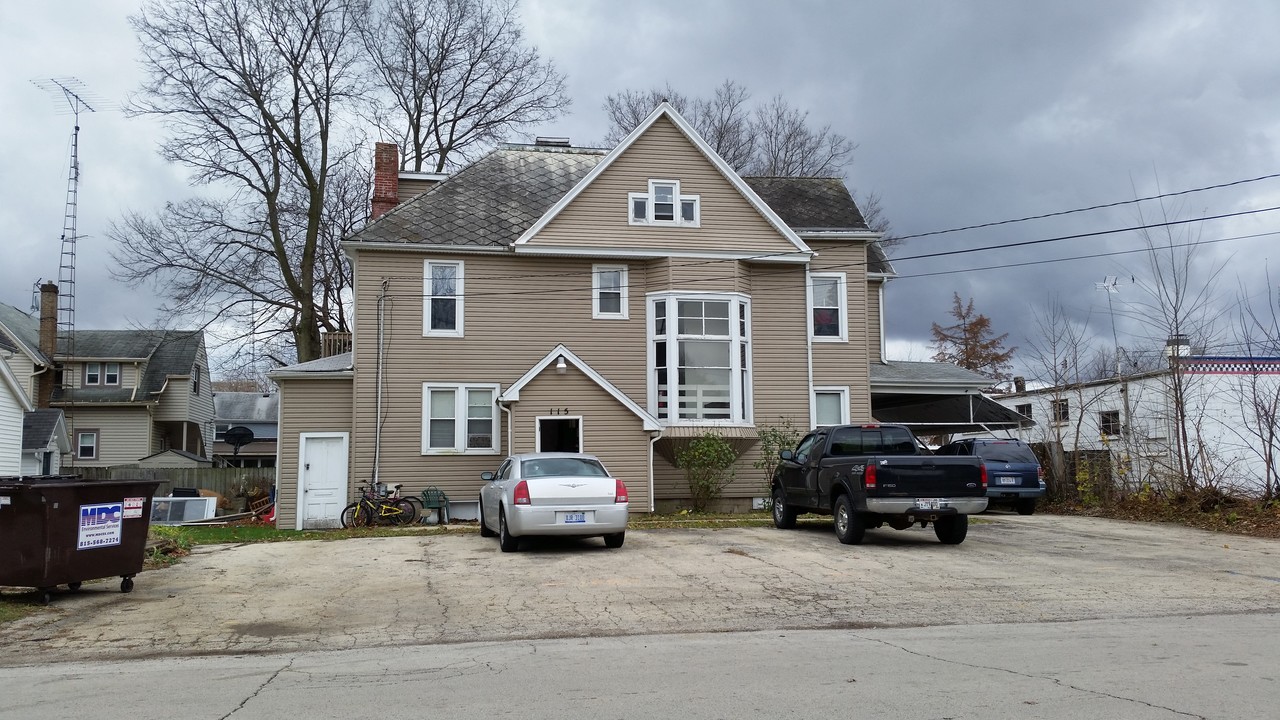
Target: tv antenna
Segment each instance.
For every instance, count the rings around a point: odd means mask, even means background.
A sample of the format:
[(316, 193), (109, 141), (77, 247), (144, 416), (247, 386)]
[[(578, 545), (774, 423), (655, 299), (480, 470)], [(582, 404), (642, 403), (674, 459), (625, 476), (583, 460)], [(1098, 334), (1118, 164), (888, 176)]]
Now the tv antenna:
[(69, 357), (74, 356), (76, 245), (79, 238), (77, 226), (78, 202), (78, 190), (80, 178), (80, 168), (78, 156), (79, 117), (82, 112), (95, 112), (95, 105), (102, 107), (101, 100), (89, 92), (83, 82), (73, 77), (38, 79), (31, 82), (53, 96), (60, 114), (71, 114), (74, 118), (61, 245), (58, 280), (59, 293), (57, 326), (58, 342), (54, 353)]

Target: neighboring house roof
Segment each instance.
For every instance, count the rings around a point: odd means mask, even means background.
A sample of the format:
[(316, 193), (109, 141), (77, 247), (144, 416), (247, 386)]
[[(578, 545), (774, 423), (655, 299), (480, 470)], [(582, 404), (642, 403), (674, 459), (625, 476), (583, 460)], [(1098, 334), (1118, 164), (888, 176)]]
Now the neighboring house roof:
[(353, 377), (352, 352), (348, 352), (276, 369), (268, 373), (268, 377), (274, 380), (287, 379), (300, 379), (349, 378)]
[(888, 275), (895, 275), (896, 273), (881, 245), (877, 242), (872, 242), (868, 246), (867, 272)]
[(177, 449), (171, 449), (152, 454), (139, 459), (140, 462), (166, 455), (173, 455), (202, 464), (211, 464), (212, 460), (188, 451)]
[(98, 403), (144, 403), (154, 401), (171, 377), (189, 377), (198, 359), (203, 339), (203, 330), (145, 330), (139, 331), (113, 330), (109, 331), (76, 331), (74, 352), (77, 359), (84, 360), (104, 359), (119, 360), (137, 360), (145, 363), (145, 369), (136, 388), (119, 387), (55, 388), (53, 402)]
[(0, 303), (0, 334), (4, 335), (8, 344), (13, 345), (15, 350), (23, 350), (33, 357), (37, 363), (49, 364), (48, 358), (39, 350), (39, 322), (38, 318), (11, 305)]
[(880, 390), (880, 385), (884, 387), (909, 385), (927, 388), (931, 386), (958, 387), (968, 387), (977, 390), (990, 386), (991, 380), (980, 374), (949, 363), (908, 361), (887, 361), (883, 363), (872, 363), (870, 370), (870, 382), (873, 393)]
[(213, 397), (215, 410), (215, 421), (221, 423), (269, 422), (274, 423), (278, 421), (279, 407), (279, 395), (274, 393), (265, 394), (254, 392), (216, 392)]
[(62, 409), (35, 409), (24, 414), (23, 425), (23, 451), (42, 450), (48, 448), (51, 443), (56, 441), (59, 448), (65, 452), (70, 450), (70, 442), (68, 436)]

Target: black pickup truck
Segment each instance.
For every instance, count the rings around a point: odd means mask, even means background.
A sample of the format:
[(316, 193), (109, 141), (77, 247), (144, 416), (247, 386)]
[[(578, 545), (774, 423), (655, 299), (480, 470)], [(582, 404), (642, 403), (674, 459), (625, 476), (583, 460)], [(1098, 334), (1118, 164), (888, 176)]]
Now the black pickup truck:
[(781, 529), (793, 528), (798, 514), (808, 512), (833, 515), (836, 537), (844, 544), (860, 544), (866, 530), (887, 524), (894, 529), (907, 529), (918, 522), (922, 528), (932, 521), (939, 542), (959, 545), (967, 536), (968, 514), (981, 512), (986, 508), (987, 476), (980, 457), (933, 456), (921, 447), (907, 427), (895, 425), (847, 425), (821, 428), (805, 436), (794, 451), (783, 450), (772, 481), (772, 512), (775, 526)]

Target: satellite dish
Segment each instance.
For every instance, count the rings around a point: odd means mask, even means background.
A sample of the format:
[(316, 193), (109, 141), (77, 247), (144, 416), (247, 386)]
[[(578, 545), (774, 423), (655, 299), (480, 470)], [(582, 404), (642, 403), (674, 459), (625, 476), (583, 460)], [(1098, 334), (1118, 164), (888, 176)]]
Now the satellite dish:
[(227, 429), (224, 434), (224, 441), (233, 446), (233, 456), (238, 455), (238, 450), (243, 446), (248, 444), (254, 440), (254, 433), (250, 428), (243, 426), (234, 426)]

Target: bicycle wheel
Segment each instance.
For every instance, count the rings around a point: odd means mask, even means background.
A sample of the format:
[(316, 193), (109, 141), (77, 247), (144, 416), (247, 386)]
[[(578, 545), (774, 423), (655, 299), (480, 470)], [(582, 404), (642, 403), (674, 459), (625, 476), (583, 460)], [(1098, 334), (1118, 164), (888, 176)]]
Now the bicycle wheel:
[(360, 502), (359, 501), (348, 504), (343, 510), (340, 516), (341, 524), (343, 528), (348, 528), (355, 527), (360, 514), (359, 512)]
[(420, 516), (419, 509), (413, 498), (403, 497), (397, 500), (396, 505), (401, 509), (404, 514), (404, 518), (401, 524), (411, 524), (417, 521)]
[(411, 522), (415, 513), (413, 504), (406, 499), (402, 498), (388, 503), (388, 520), (394, 525), (403, 525)]

